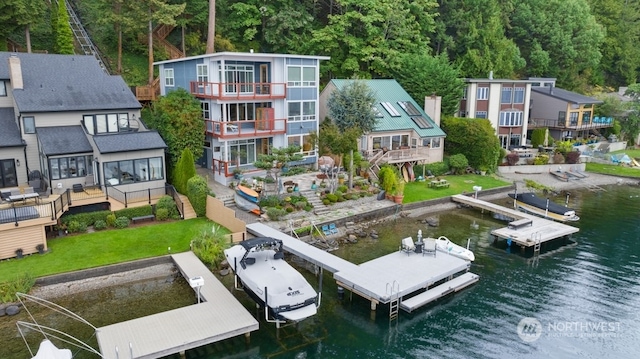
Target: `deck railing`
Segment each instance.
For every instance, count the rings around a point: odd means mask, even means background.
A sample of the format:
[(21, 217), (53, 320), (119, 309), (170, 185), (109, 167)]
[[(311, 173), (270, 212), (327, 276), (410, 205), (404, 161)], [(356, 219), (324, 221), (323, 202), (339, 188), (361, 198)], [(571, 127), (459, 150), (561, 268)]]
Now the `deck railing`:
[(592, 122), (586, 123), (581, 123), (579, 126), (577, 122), (572, 122), (566, 123), (565, 121), (556, 119), (547, 119), (533, 118), (528, 121), (528, 128), (532, 129), (535, 128), (568, 129), (575, 130), (584, 130), (604, 128), (611, 127), (613, 126), (613, 121), (608, 119), (608, 117), (606, 121), (600, 121), (596, 116)]
[(255, 100), (282, 99), (286, 98), (286, 83), (238, 83), (230, 82), (226, 83), (222, 82), (203, 82), (191, 81), (190, 86), (191, 94), (197, 97), (225, 100)]
[(228, 139), (229, 138), (251, 137), (261, 135), (267, 136), (286, 133), (286, 119), (249, 120), (243, 121), (216, 121), (205, 119), (206, 133), (216, 137)]

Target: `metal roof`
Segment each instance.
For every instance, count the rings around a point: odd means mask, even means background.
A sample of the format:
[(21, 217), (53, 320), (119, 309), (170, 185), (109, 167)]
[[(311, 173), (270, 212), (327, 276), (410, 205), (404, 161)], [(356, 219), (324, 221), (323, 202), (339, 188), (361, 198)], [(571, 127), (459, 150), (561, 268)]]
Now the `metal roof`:
[(167, 147), (160, 135), (155, 131), (144, 131), (142, 132), (131, 132), (97, 135), (93, 136), (93, 139), (100, 153), (112, 153), (157, 149), (163, 149)]
[(30, 112), (56, 112), (94, 110), (135, 109), (142, 108), (131, 90), (120, 76), (111, 76), (102, 69), (95, 57), (82, 55), (68, 55), (0, 52), (0, 79), (10, 79), (8, 60), (12, 55), (19, 58), (23, 77), (24, 89), (13, 89), (13, 94), (17, 106), (17, 110), (23, 113)]
[[(355, 80), (365, 82), (372, 91), (376, 99), (374, 104), (378, 114), (376, 126), (373, 132), (382, 132), (406, 130), (414, 130), (421, 138), (432, 137), (444, 137), (446, 135), (424, 111), (423, 106), (417, 103), (402, 87), (395, 79), (374, 79), (372, 80)], [(429, 128), (421, 128), (404, 109), (400, 106), (399, 102), (410, 102), (420, 112), (420, 116), (432, 127)], [(354, 80), (346, 79), (336, 79), (329, 81), (336, 89), (340, 89), (347, 85)], [(385, 107), (392, 106), (391, 114)], [(331, 88), (331, 86), (327, 86), (326, 90)], [(383, 106), (382, 103), (388, 103)]]
[(90, 144), (81, 126), (78, 125), (74, 126), (42, 127), (36, 127), (36, 133), (41, 144), (43, 153), (50, 156), (53, 155), (61, 155), (81, 153), (92, 153), (93, 149)]
[(304, 55), (292, 54), (263, 53), (245, 52), (215, 52), (217, 53), (205, 54), (181, 58), (162, 61), (154, 62), (154, 65), (159, 65), (171, 63), (175, 63), (206, 58), (222, 58), (226, 59), (247, 58), (259, 60), (266, 58), (300, 58), (307, 59), (330, 60), (329, 56)]
[(570, 103), (579, 104), (602, 104), (603, 101), (566, 90), (556, 87), (532, 87), (531, 90), (536, 93), (559, 99)]
[(0, 130), (0, 147), (13, 147), (24, 146), (26, 145), (23, 141), (21, 137), (20, 131), (15, 121), (15, 116), (13, 108), (0, 108), (0, 128), (3, 130)]

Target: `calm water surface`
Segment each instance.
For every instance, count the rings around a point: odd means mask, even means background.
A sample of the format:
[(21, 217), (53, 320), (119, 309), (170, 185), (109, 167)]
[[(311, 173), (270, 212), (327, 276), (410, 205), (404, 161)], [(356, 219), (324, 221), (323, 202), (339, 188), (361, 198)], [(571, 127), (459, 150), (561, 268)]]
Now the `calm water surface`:
[[(297, 325), (276, 330), (273, 324), (260, 321), (260, 331), (252, 333), (249, 345), (240, 337), (187, 352), (187, 358), (207, 359), (224, 358), (512, 358), (640, 358), (640, 187), (612, 186), (605, 192), (576, 192), (571, 194), (570, 205), (576, 208), (581, 219), (576, 225), (581, 229), (573, 238), (574, 243), (549, 249), (536, 261), (506, 247), (504, 243), (493, 244), (489, 232), (506, 224), (476, 210), (460, 209), (429, 215), (439, 218), (440, 227), (429, 228), (415, 219), (397, 219), (374, 228), (381, 234), (379, 241), (362, 240), (356, 245), (344, 246), (333, 254), (360, 263), (397, 250), (401, 238), (415, 235), (420, 228), (425, 236), (445, 236), (464, 246), (469, 237), (476, 259), (470, 270), (480, 275), (480, 281), (472, 287), (411, 314), (401, 312), (397, 321), (388, 321), (388, 306), (379, 306), (377, 312), (369, 311), (369, 302), (347, 291), (343, 300), (337, 299), (337, 288), (329, 272), (324, 273), (322, 305), (318, 315)], [(157, 286), (161, 296), (134, 295), (144, 288), (118, 290), (137, 299), (119, 304), (109, 301), (115, 294), (94, 294), (89, 300), (96, 303), (106, 301), (110, 306), (83, 310), (80, 314), (99, 317), (105, 310), (130, 312), (159, 301), (153, 298), (173, 297)], [(523, 318), (535, 318), (541, 326), (539, 339), (527, 342), (518, 337), (517, 327)], [(175, 305), (187, 305), (194, 300), (186, 283), (179, 283), (177, 290), (189, 294), (176, 300)], [(235, 292), (236, 296), (261, 319), (263, 313), (255, 311), (253, 302), (243, 293)], [(317, 287), (318, 279), (301, 264), (301, 272)], [(232, 277), (223, 278), (228, 287), (232, 288)], [(100, 326), (101, 320), (87, 318)], [(509, 205), (506, 197), (498, 203)]]

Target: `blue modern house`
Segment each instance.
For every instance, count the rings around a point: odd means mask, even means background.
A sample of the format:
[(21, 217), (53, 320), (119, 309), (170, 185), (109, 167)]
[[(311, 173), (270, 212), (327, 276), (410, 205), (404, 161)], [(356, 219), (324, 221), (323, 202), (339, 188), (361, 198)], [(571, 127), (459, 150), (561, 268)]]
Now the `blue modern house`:
[(295, 145), (300, 146), (305, 159), (298, 164), (315, 164), (317, 160), (316, 150), (312, 143), (310, 134), (318, 131), (319, 117), (319, 63), (329, 57), (281, 54), (221, 52), (158, 62), (160, 78), (161, 95), (165, 95), (175, 89), (182, 88), (194, 95), (201, 102), (205, 135), (203, 156), (197, 161), (201, 166), (212, 170), (215, 181), (225, 184), (233, 180), (234, 169), (260, 174), (253, 165), (259, 154), (269, 154), (271, 147), (280, 148)]

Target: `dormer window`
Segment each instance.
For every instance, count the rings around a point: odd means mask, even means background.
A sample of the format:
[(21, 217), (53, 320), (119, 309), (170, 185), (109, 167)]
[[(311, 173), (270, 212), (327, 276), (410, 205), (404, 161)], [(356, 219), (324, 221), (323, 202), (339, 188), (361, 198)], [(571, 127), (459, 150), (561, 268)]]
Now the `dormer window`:
[(127, 132), (131, 130), (130, 125), (130, 121), (127, 113), (121, 113), (119, 114), (107, 114), (85, 115), (83, 118), (83, 123), (88, 133), (92, 135), (110, 133)]

